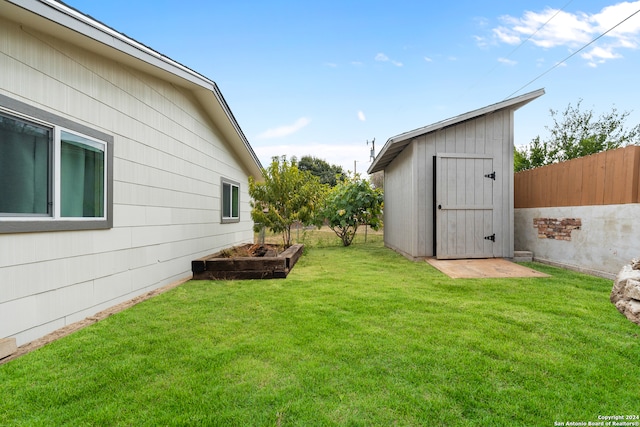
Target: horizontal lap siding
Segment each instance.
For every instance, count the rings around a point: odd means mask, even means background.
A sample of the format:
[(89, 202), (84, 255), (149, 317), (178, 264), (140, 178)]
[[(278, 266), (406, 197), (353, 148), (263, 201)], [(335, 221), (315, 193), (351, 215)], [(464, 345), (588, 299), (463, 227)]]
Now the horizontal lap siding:
[[(114, 228), (110, 230), (0, 235), (0, 336), (18, 336), (19, 343), (35, 338), (50, 330), (162, 285), (190, 275), (190, 260), (232, 245), (252, 240), (248, 187), (246, 174), (222, 139), (221, 135), (189, 91), (31, 30), (0, 19), (0, 93), (114, 136)], [(220, 177), (240, 182), (241, 200), (240, 223), (220, 224)]]
[(640, 202), (640, 146), (630, 146), (593, 155), (517, 173), (515, 177), (515, 207), (520, 208), (625, 204)]

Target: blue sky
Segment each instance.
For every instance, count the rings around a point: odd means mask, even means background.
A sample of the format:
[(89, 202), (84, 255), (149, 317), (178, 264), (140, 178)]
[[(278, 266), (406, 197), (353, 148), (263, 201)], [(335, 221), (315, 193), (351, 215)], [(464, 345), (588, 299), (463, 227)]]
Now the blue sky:
[[(598, 114), (612, 110), (630, 111), (627, 127), (640, 123), (640, 12), (583, 50), (575, 52), (640, 9), (640, 1), (627, 2), (586, 0), (510, 1), (360, 1), (312, 0), (304, 1), (119, 0), (66, 0), (67, 4), (215, 81), (265, 168), (273, 155), (301, 156), (310, 154), (352, 171), (365, 172), (370, 164), (368, 142), (375, 138), (377, 153), (392, 136), (544, 87), (546, 94), (516, 112), (515, 145), (524, 145), (537, 135), (544, 138), (551, 123), (549, 109), (561, 110), (582, 100), (582, 107)], [(553, 66), (573, 54), (570, 59), (550, 71)]]

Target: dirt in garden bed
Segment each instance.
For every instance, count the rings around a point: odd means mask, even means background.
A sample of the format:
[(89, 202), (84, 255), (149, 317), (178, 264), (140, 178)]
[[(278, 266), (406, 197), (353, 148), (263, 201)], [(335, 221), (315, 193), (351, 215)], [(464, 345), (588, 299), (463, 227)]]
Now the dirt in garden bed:
[(285, 250), (282, 245), (268, 244), (247, 244), (223, 250), (214, 257), (223, 258), (250, 257), (276, 257)]

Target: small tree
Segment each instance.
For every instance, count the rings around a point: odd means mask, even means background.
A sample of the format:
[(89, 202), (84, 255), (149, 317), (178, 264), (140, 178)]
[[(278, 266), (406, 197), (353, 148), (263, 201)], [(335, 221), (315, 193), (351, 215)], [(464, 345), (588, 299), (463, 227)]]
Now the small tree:
[(374, 188), (378, 188), (382, 190), (383, 192), (384, 188), (384, 171), (378, 171), (370, 175), (369, 179)]
[(580, 111), (581, 99), (574, 108), (571, 104), (561, 113), (551, 108), (550, 113), (554, 123), (551, 128), (546, 127), (550, 133), (548, 140), (541, 141), (539, 136), (533, 139), (530, 145), (521, 149), (514, 148), (514, 171), (524, 170), (557, 162), (564, 161), (632, 144), (640, 144), (640, 123), (627, 131), (625, 122), (630, 113), (628, 112), (619, 113), (614, 106), (611, 111), (595, 118), (593, 110)]
[(325, 199), (323, 207), (319, 212), (318, 223), (327, 221), (329, 226), (342, 241), (344, 246), (350, 246), (360, 225), (370, 225), (374, 230), (378, 230), (382, 223), (381, 218), (383, 199), (382, 190), (372, 188), (369, 182), (356, 175), (354, 178), (346, 179), (340, 182), (330, 190)]
[(273, 158), (269, 169), (263, 170), (265, 182), (256, 182), (253, 177), (249, 177), (249, 193), (252, 199), (251, 205), (252, 209), (251, 214), (255, 224), (254, 228), (257, 232), (262, 225), (275, 233), (282, 233), (283, 245), (288, 248), (291, 244), (291, 228), (294, 223), (299, 222), (306, 226), (312, 224), (315, 216), (315, 212), (321, 201), (326, 187), (320, 183), (318, 178), (307, 172), (299, 170), (295, 158), (288, 162), (285, 156)]

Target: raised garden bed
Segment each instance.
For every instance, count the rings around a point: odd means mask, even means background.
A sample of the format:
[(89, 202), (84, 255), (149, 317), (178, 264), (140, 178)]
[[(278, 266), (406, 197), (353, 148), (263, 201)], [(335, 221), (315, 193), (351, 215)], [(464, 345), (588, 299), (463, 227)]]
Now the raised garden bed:
[(229, 249), (192, 261), (193, 280), (232, 280), (257, 279), (286, 278), (288, 274), (302, 254), (304, 244), (293, 245), (282, 252), (275, 245), (254, 245), (248, 244)]

